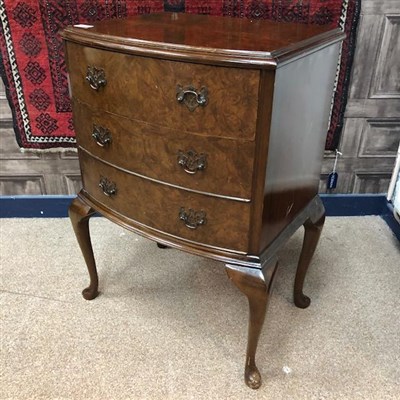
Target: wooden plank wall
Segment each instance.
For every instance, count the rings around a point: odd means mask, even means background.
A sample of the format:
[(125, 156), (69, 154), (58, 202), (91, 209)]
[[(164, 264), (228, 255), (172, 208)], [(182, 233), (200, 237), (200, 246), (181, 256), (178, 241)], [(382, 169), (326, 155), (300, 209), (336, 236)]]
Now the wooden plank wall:
[(76, 194), (81, 185), (79, 165), (76, 152), (54, 153), (45, 153), (21, 152), (14, 135), (11, 112), (5, 95), (5, 91), (3, 83), (0, 78), (0, 191), (0, 195), (23, 195), (28, 194), (32, 195), (53, 194)]
[[(400, 139), (400, 0), (363, 0), (357, 39), (357, 45), (351, 77), (351, 84), (345, 116), (345, 120), (340, 149), (343, 155), (338, 165), (339, 179), (337, 193), (386, 193), (388, 188)], [(322, 176), (326, 178), (333, 164), (333, 159), (325, 157)], [(322, 179), (320, 191), (324, 192), (326, 187), (325, 179)]]

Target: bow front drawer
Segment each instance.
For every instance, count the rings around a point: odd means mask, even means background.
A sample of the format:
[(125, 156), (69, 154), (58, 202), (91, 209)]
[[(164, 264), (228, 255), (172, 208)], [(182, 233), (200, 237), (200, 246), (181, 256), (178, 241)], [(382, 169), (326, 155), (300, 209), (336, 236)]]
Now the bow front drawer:
[(181, 190), (148, 180), (125, 172), (104, 163), (90, 156), (83, 150), (79, 151), (84, 190), (94, 199), (113, 211), (129, 218), (137, 223), (162, 232), (194, 242), (235, 251), (246, 251), (248, 246), (248, 233), (250, 222), (250, 203), (228, 200)]
[(254, 158), (255, 141), (243, 141), (214, 137), (206, 137), (182, 132), (162, 127), (155, 128), (145, 123), (131, 120), (95, 110), (82, 103), (74, 102), (74, 115), (78, 144), (94, 155), (114, 165), (150, 178), (199, 191), (246, 199), (250, 199)]
[(255, 135), (259, 85), (259, 71), (250, 69), (232, 68), (194, 64), (136, 56), (96, 49), (68, 42), (67, 47), (71, 87), (74, 98), (78, 99), (103, 110), (131, 118), (188, 132), (194, 132), (209, 136), (253, 139)]

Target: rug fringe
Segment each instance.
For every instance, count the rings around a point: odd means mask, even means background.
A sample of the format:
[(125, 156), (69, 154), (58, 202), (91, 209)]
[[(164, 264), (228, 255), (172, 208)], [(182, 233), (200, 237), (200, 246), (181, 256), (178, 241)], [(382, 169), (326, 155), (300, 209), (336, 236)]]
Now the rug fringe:
[(43, 149), (23, 148), (20, 148), (20, 152), (23, 153), (59, 153), (57, 152), (64, 153), (69, 152), (73, 153), (77, 153), (77, 148), (68, 148), (57, 147), (53, 148)]

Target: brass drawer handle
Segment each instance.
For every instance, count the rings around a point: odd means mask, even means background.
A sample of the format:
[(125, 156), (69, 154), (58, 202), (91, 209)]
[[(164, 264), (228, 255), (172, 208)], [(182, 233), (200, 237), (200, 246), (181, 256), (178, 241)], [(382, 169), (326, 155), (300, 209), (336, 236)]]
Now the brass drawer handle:
[(93, 126), (92, 137), (100, 147), (104, 147), (109, 146), (112, 141), (112, 137), (111, 133), (108, 129), (94, 124)]
[(99, 186), (102, 190), (105, 195), (109, 197), (116, 195), (117, 191), (117, 188), (115, 182), (112, 182), (107, 179), (108, 178), (102, 177), (101, 178), (99, 184)]
[(191, 85), (184, 87), (180, 85), (177, 85), (176, 92), (176, 98), (179, 103), (185, 104), (190, 111), (194, 111), (198, 106), (206, 106), (208, 102), (208, 90), (205, 86), (198, 90)]
[(199, 171), (204, 170), (207, 166), (207, 155), (202, 153), (198, 154), (195, 150), (189, 150), (186, 152), (179, 150), (177, 159), (178, 163), (183, 169), (186, 173), (191, 174), (195, 174)]
[(97, 91), (102, 87), (104, 87), (107, 83), (107, 81), (105, 77), (105, 72), (103, 69), (95, 67), (96, 66), (88, 66), (87, 69), (86, 80), (89, 84), (92, 89)]
[(206, 224), (207, 220), (206, 218), (206, 214), (203, 210), (199, 211), (195, 211), (191, 208), (186, 212), (184, 207), (181, 207), (179, 213), (179, 219), (183, 221), (188, 228), (193, 229), (197, 229), (198, 226)]

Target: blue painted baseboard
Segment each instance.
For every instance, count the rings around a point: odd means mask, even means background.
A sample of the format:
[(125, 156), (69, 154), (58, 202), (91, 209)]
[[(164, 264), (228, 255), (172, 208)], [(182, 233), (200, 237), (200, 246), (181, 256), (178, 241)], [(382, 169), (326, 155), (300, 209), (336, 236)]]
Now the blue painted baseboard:
[(325, 207), (327, 216), (354, 216), (377, 215), (381, 215), (385, 212), (387, 203), (385, 195), (381, 194), (375, 195), (377, 194), (335, 194), (331, 195), (327, 194), (322, 194), (320, 195)]
[(381, 216), (384, 221), (386, 222), (397, 238), (400, 242), (400, 225), (398, 221), (394, 218), (393, 208), (392, 204), (388, 203), (387, 203), (385, 211)]
[(56, 195), (47, 195), (45, 196), (0, 196), (0, 218), (60, 218), (68, 216), (68, 207), (72, 200), (76, 196)]
[[(69, 204), (75, 196), (69, 196), (48, 195), (44, 196), (0, 196), (0, 218), (10, 218), (17, 217), (21, 218), (40, 217), (45, 218), (64, 217), (68, 216), (67, 212)], [(379, 215), (386, 214), (387, 201), (384, 195), (326, 195), (322, 194), (321, 197), (326, 210), (327, 216), (350, 216)]]
[[(388, 224), (400, 241), (400, 226), (393, 216), (393, 211), (384, 194), (372, 195), (348, 195), (344, 194), (330, 195), (320, 194), (325, 207), (327, 216), (353, 216), (380, 215)], [(70, 203), (75, 196), (61, 196), (47, 195), (45, 196), (0, 196), (0, 218), (62, 218), (68, 216), (68, 207)]]

